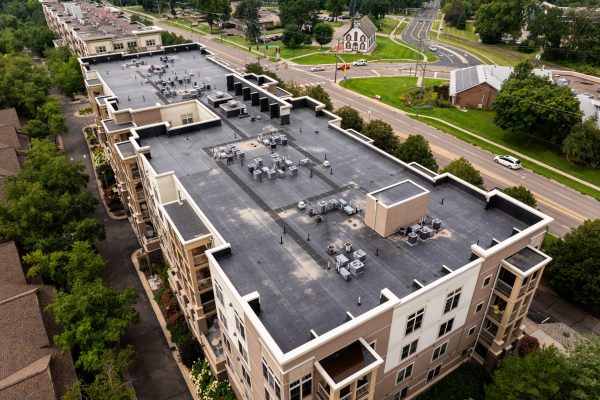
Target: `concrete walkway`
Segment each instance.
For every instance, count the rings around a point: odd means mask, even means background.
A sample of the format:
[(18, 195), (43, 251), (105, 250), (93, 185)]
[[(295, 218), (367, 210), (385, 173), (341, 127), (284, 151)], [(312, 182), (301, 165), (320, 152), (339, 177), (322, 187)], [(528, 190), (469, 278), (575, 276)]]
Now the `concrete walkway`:
[[(137, 294), (136, 310), (140, 313), (140, 322), (129, 329), (123, 340), (123, 345), (132, 344), (136, 351), (134, 362), (129, 372), (138, 399), (164, 400), (168, 399), (181, 400), (191, 400), (192, 397), (175, 361), (140, 281), (129, 256), (140, 246), (127, 220), (116, 220), (110, 219), (104, 207), (98, 204), (94, 216), (105, 224), (107, 240), (97, 244), (98, 250), (107, 263), (104, 273), (104, 277), (108, 285), (119, 289), (134, 286)], [(82, 118), (72, 116), (76, 110), (83, 107), (83, 103), (70, 103), (64, 98), (63, 109), (69, 133), (62, 137), (64, 147), (71, 160), (84, 162), (86, 173), (93, 177), (93, 169), (85, 139), (82, 133), (82, 128), (93, 121), (93, 117)], [(90, 179), (88, 189), (98, 200), (100, 195), (94, 179)]]

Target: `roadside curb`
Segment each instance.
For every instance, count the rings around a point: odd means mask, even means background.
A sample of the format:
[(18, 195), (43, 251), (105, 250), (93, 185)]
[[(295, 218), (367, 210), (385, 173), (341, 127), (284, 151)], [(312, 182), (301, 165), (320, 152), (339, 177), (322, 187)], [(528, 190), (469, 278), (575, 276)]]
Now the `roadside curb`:
[(194, 400), (201, 400), (196, 392), (196, 388), (190, 377), (190, 372), (185, 365), (182, 364), (180, 360), (179, 353), (175, 345), (171, 339), (171, 333), (168, 331), (166, 322), (162, 313), (158, 305), (154, 299), (153, 293), (147, 281), (145, 274), (140, 270), (138, 261), (136, 257), (142, 253), (141, 249), (137, 249), (131, 256), (131, 260), (133, 264), (144, 289), (146, 295), (154, 312), (172, 355), (188, 387), (188, 389)]

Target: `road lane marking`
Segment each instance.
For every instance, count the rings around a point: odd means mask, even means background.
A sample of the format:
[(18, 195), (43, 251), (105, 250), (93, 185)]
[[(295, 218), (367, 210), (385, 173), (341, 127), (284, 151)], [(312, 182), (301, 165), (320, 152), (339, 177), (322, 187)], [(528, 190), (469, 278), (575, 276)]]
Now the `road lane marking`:
[(373, 69), (374, 70), (370, 70), (377, 76), (381, 76), (380, 75), (377, 71)]

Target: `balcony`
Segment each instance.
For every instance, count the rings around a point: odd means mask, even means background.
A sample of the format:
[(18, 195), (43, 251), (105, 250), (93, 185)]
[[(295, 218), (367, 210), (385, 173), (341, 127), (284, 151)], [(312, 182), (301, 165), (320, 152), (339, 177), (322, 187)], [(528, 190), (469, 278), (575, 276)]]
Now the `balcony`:
[(319, 384), (317, 392), (317, 398), (321, 400), (329, 400), (330, 398), (329, 394), (326, 390), (321, 384)]
[(356, 399), (360, 399), (367, 396), (369, 393), (369, 382), (365, 382), (362, 386), (356, 388)]
[(212, 288), (212, 278), (210, 277), (206, 277), (208, 278), (199, 279), (198, 282), (198, 288), (200, 291), (207, 288)]
[(504, 310), (502, 309), (497, 305), (494, 304), (489, 307), (487, 315), (498, 322), (501, 323), (504, 315)]
[(215, 300), (211, 300), (201, 304), (205, 315), (215, 311), (216, 309), (216, 307)]
[(206, 334), (200, 334), (200, 342), (205, 351), (205, 354), (214, 371), (218, 374), (225, 370), (225, 356), (223, 351), (221, 335), (218, 323), (214, 323), (209, 328)]
[(498, 279), (496, 283), (495, 289), (499, 291), (501, 293), (508, 297), (510, 297), (512, 292), (513, 287), (505, 282), (499, 279)]
[(203, 253), (201, 254), (195, 255), (193, 256), (194, 266), (197, 267), (201, 266), (208, 263), (208, 259), (206, 255)]

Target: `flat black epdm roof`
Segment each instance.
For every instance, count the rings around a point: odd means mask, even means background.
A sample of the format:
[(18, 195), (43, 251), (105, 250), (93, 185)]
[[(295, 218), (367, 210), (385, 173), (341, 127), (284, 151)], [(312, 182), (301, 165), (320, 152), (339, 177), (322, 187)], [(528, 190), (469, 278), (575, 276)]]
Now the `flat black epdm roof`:
[(408, 199), (417, 195), (427, 192), (422, 188), (410, 181), (405, 181), (398, 184), (384, 189), (371, 194), (376, 199), (380, 202), (386, 205), (391, 205)]
[[(287, 352), (311, 340), (311, 328), (319, 336), (344, 323), (349, 312), (356, 317), (380, 304), (381, 289), (388, 288), (400, 298), (414, 292), (413, 279), (426, 285), (443, 276), (442, 263), (454, 270), (468, 263), (471, 256), (470, 245), (479, 242), (484, 248), (494, 238), (500, 241), (509, 238), (514, 228), (525, 229), (528, 224), (512, 216), (500, 207), (486, 207), (481, 195), (474, 195), (471, 190), (448, 180), (436, 186), (393, 160), (328, 126), (329, 116), (317, 116), (313, 109), (302, 107), (291, 110), (290, 125), (280, 126), (280, 120), (245, 101), (249, 114), (260, 119), (223, 117), (221, 125), (170, 137), (164, 134), (143, 138), (141, 145), (151, 147), (150, 162), (158, 174), (173, 170), (188, 193), (231, 247), (231, 256), (219, 259), (219, 264), (242, 297), (257, 290), (261, 305), (258, 316), (281, 349)], [(320, 224), (307, 214), (309, 208), (317, 209), (320, 200), (342, 199), (362, 209), (367, 194), (408, 179), (430, 191), (427, 219), (440, 218), (444, 228), (432, 238), (410, 247), (399, 234), (383, 238), (364, 224), (362, 212), (349, 216), (338, 210), (326, 212)], [(366, 253), (365, 273), (346, 283), (335, 271), (334, 258), (325, 251), (328, 244), (334, 244), (337, 254), (347, 255), (341, 246), (350, 241), (354, 250), (361, 249)], [(248, 164), (261, 157), (266, 166), (271, 166), (272, 152), (298, 165), (298, 174), (292, 175), (286, 170), (285, 177), (256, 180), (248, 172)], [(172, 203), (167, 208), (179, 230), (191, 235), (205, 230), (189, 207), (183, 215), (181, 206)], [(244, 152), (244, 163), (237, 157), (231, 163), (213, 157), (213, 150), (232, 144)], [(258, 141), (259, 135), (268, 136), (269, 132), (286, 135), (289, 144), (271, 149)], [(211, 62), (210, 73), (218, 87), (224, 88), (227, 70)], [(301, 200), (307, 203), (306, 209), (298, 210), (297, 205)], [(304, 158), (310, 161), (310, 166), (299, 165)], [(322, 166), (325, 160), (329, 161), (330, 167)], [(244, 100), (230, 91), (238, 101)], [(199, 100), (207, 104), (205, 96)]]
[(548, 259), (548, 257), (537, 252), (531, 249), (532, 248), (525, 247), (512, 255), (506, 259), (506, 261), (523, 272), (526, 272), (530, 269), (538, 265), (544, 261)]

